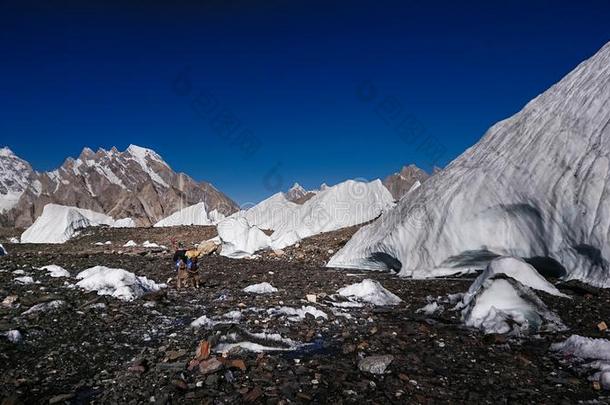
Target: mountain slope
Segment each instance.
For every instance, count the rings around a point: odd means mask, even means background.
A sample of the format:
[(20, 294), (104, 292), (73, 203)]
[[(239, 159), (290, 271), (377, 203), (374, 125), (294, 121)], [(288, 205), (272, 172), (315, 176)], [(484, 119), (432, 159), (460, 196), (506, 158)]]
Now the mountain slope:
[(417, 183), (421, 184), (431, 176), (423, 170), (414, 165), (410, 165), (402, 167), (401, 171), (388, 176), (384, 179), (383, 183), (391, 193), (395, 200), (399, 200), (401, 198), (414, 187)]
[(10, 149), (5, 147), (0, 149), (0, 214), (13, 208), (18, 203), (19, 199), (28, 186), (31, 177), (34, 173), (29, 163), (15, 155)]
[(69, 158), (55, 171), (32, 174), (17, 204), (5, 216), (5, 221), (20, 227), (29, 226), (41, 213), (46, 204), (53, 203), (82, 208), (104, 213), (116, 218), (132, 217), (140, 225), (149, 225), (187, 206), (202, 202), (211, 210), (215, 209), (224, 214), (230, 214), (238, 209), (235, 203), (208, 183), (195, 181), (185, 174), (174, 172), (166, 162), (153, 150), (131, 145), (123, 153), (114, 148), (108, 151), (101, 149), (95, 152), (86, 147), (77, 159)]
[(294, 202), (302, 198), (308, 194), (308, 191), (303, 188), (300, 184), (296, 183), (294, 183), (294, 184), (285, 194), (287, 200)]
[(329, 266), (380, 269), (395, 268), (404, 276), (422, 277), (454, 273), (460, 269), (479, 268), (494, 255), (511, 255), (529, 258), (541, 257), (567, 273), (566, 278), (576, 278), (600, 285), (609, 286), (610, 230), (610, 42), (595, 55), (581, 64), (558, 83), (530, 102), (516, 115), (493, 126), (477, 144), (466, 151), (445, 169), (428, 180), (415, 192), (402, 199), (397, 206), (374, 223), (360, 230), (345, 247), (331, 259)]

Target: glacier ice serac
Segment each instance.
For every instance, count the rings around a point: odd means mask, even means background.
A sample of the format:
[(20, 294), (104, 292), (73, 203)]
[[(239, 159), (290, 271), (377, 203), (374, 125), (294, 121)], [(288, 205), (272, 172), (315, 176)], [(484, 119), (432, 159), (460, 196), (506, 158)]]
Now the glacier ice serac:
[(609, 267), (610, 249), (610, 80), (610, 42), (595, 55), (581, 64), (551, 88), (531, 101), (517, 114), (494, 125), (477, 144), (467, 150), (446, 168), (399, 201), (395, 208), (385, 213), (375, 222), (361, 229), (329, 262), (330, 267), (397, 270), (401, 276), (424, 277), (442, 276), (484, 267), (493, 257), (507, 255), (546, 261), (555, 265), (555, 270), (567, 279), (579, 279), (598, 286), (610, 287)]
[[(289, 201), (284, 193), (277, 193), (248, 210), (240, 211), (218, 224), (219, 235), (223, 245), (221, 255), (236, 257), (234, 252), (251, 253), (264, 248), (281, 249), (291, 245), (306, 237), (363, 223), (374, 219), (393, 206), (393, 198), (385, 186), (378, 180), (367, 182), (349, 180), (320, 191), (301, 205)], [(274, 231), (268, 237), (262, 230)]]
[(529, 335), (544, 331), (558, 331), (566, 329), (560, 318), (545, 305), (536, 294), (534, 290), (540, 291), (563, 298), (569, 298), (558, 290), (538, 273), (535, 268), (518, 258), (510, 257), (501, 257), (491, 261), (484, 272), (478, 276), (455, 309), (462, 309), (462, 319), (467, 326), (477, 328), (486, 333), (493, 333), (521, 335)]
[(208, 213), (204, 202), (200, 202), (200, 203), (184, 208), (176, 212), (156, 223), (153, 227), (189, 226), (187, 225), (214, 225), (224, 219), (224, 215), (215, 210)]
[(132, 227), (136, 225), (131, 219), (127, 218), (116, 221), (111, 217), (101, 213), (85, 209), (53, 204), (47, 204), (44, 208), (41, 216), (21, 235), (21, 243), (63, 243), (71, 238), (81, 229), (92, 226), (98, 226), (102, 225), (118, 227)]

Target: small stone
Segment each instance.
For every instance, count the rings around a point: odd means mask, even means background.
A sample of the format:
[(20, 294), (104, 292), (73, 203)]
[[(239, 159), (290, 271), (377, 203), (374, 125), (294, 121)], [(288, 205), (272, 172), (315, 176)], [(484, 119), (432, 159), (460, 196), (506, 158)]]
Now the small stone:
[(310, 302), (315, 303), (317, 302), (317, 298), (316, 294), (307, 294), (306, 297), (307, 301)]
[(1, 305), (4, 307), (9, 308), (18, 300), (18, 296), (16, 295), (9, 295), (2, 301)]
[(374, 374), (384, 374), (387, 368), (394, 359), (394, 356), (390, 355), (379, 355), (377, 356), (370, 356), (363, 359), (359, 362), (358, 367), (360, 371), (367, 372)]
[(180, 379), (173, 379), (172, 382), (173, 386), (180, 390), (185, 391), (189, 390), (188, 389), (188, 385), (184, 380)]
[(148, 369), (148, 362), (144, 359), (137, 359), (127, 370), (133, 373), (140, 374), (145, 373)]
[(201, 361), (200, 361), (196, 359), (192, 359), (189, 363), (188, 366), (188, 370), (191, 371), (199, 366), (199, 365)]
[(483, 341), (488, 344), (503, 344), (507, 342), (507, 339), (505, 335), (492, 333), (491, 334), (487, 334), (483, 336)]
[(203, 361), (199, 364), (199, 371), (203, 374), (211, 374), (216, 372), (220, 370), (223, 366), (223, 364), (216, 358), (214, 357), (207, 360)]
[(597, 327), (600, 332), (604, 332), (607, 331), (608, 327), (606, 323), (604, 321), (600, 321), (602, 322), (598, 323)]
[(235, 359), (230, 362), (230, 366), (236, 368), (240, 369), (242, 371), (246, 371), (246, 366), (244, 361), (240, 359)]
[(186, 351), (182, 350), (174, 351), (176, 350), (173, 350), (166, 352), (166, 357), (167, 361), (173, 361), (177, 359), (178, 359), (186, 354)]
[(63, 394), (57, 395), (49, 399), (49, 404), (56, 404), (71, 400), (75, 397), (75, 395), (71, 393), (69, 394)]
[(255, 402), (263, 393), (260, 387), (257, 386), (251, 390), (245, 395), (244, 396), (244, 402)]
[(196, 350), (195, 358), (198, 360), (205, 360), (209, 357), (210, 353), (210, 345), (208, 341), (206, 340), (202, 340), (199, 344)]
[(209, 387), (213, 387), (218, 385), (218, 380), (219, 378), (217, 374), (214, 374), (210, 375), (206, 378), (205, 385)]
[(343, 354), (347, 354), (352, 353), (356, 351), (356, 346), (353, 344), (347, 344), (342, 347), (342, 352)]

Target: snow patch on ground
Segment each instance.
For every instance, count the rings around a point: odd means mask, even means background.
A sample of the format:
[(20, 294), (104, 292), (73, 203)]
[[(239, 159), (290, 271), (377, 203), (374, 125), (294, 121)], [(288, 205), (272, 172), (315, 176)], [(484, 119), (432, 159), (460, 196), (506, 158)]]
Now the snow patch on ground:
[(34, 283), (34, 281), (32, 277), (28, 276), (24, 276), (20, 277), (17, 277), (13, 280), (16, 282), (20, 284), (30, 284)]
[(444, 310), (443, 306), (438, 304), (438, 302), (433, 302), (429, 303), (423, 307), (416, 310), (416, 313), (422, 313), (425, 315), (430, 316), (438, 312), (442, 312)]
[(217, 321), (207, 317), (208, 316), (204, 315), (200, 317), (191, 322), (190, 326), (194, 328), (203, 328), (208, 330), (213, 328), (215, 325), (223, 323), (224, 322)]
[(247, 293), (258, 294), (265, 294), (278, 292), (278, 289), (272, 286), (271, 284), (267, 282), (263, 282), (263, 283), (256, 284), (248, 286), (242, 290)]
[(168, 248), (166, 246), (151, 242), (147, 240), (148, 241), (146, 241), (142, 243), (142, 247), (147, 248), (159, 248), (167, 250), (166, 249)]
[(336, 292), (341, 296), (379, 306), (394, 305), (399, 305), (402, 301), (399, 297), (383, 287), (379, 282), (369, 279), (362, 280), (362, 282), (350, 285), (340, 289)]
[(131, 240), (130, 240), (124, 244), (123, 247), (137, 247), (138, 245), (135, 241)]
[(52, 311), (61, 307), (65, 305), (65, 301), (61, 300), (55, 300), (37, 304), (33, 306), (20, 315), (25, 316), (37, 313), (46, 312)]
[[(563, 342), (552, 344), (550, 350), (556, 352), (577, 365), (581, 365), (585, 369), (597, 370), (589, 379), (593, 381), (598, 381), (604, 390), (610, 390), (610, 341), (606, 339), (585, 337), (577, 335), (573, 335)], [(587, 364), (582, 364), (587, 360), (595, 360)]]
[(214, 351), (218, 353), (226, 353), (237, 347), (256, 353), (266, 352), (287, 351), (297, 350), (302, 344), (291, 339), (282, 337), (279, 333), (258, 333), (242, 332), (240, 333), (232, 333), (221, 337), (220, 342), (214, 347)]
[(79, 273), (76, 277), (79, 281), (76, 286), (88, 291), (97, 291), (98, 295), (108, 295), (126, 301), (131, 301), (149, 292), (157, 291), (166, 286), (163, 284), (157, 284), (154, 281), (142, 276), (136, 276), (135, 274), (122, 269), (110, 268), (103, 266), (95, 266)]
[(551, 351), (559, 352), (566, 356), (576, 357), (583, 360), (606, 360), (610, 361), (610, 341), (602, 338), (590, 338), (577, 335), (573, 335), (563, 342), (552, 344), (551, 347)]
[(284, 306), (277, 308), (271, 308), (267, 310), (268, 314), (272, 316), (286, 316), (289, 321), (296, 322), (304, 320), (307, 314), (311, 315), (315, 318), (319, 318), (328, 319), (328, 315), (324, 312), (312, 306), (303, 306), (300, 308), (296, 308)]
[(54, 278), (65, 277), (71, 277), (70, 273), (65, 269), (57, 265), (48, 265), (40, 268), (40, 270), (45, 270), (48, 274), (49, 276)]
[(5, 333), (6, 338), (12, 343), (16, 343), (15, 344), (19, 343), (23, 340), (22, 335), (19, 330), (10, 330)]

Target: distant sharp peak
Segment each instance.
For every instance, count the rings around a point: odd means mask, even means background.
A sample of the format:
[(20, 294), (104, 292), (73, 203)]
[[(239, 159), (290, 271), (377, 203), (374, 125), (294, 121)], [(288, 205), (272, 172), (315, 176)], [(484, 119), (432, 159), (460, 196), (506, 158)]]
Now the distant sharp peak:
[(0, 157), (16, 157), (15, 153), (7, 146), (3, 146), (5, 147), (0, 148)]
[(284, 192), (284, 197), (288, 200), (294, 202), (302, 198), (310, 192), (305, 189), (297, 182), (295, 182), (291, 188), (285, 193)]
[(409, 175), (411, 175), (415, 173), (421, 174), (422, 173), (427, 175), (428, 173), (424, 170), (414, 164), (410, 164), (408, 165), (404, 165), (399, 172), (396, 173), (404, 176)]
[(7, 164), (16, 164), (22, 166), (26, 166), (31, 169), (31, 165), (25, 160), (20, 157), (7, 146), (3, 146), (5, 147), (0, 148), (0, 158)]
[(288, 191), (305, 191), (307, 190), (303, 187), (297, 182), (296, 181)]
[(128, 153), (135, 157), (142, 157), (149, 156), (157, 160), (163, 160), (161, 156), (156, 152), (152, 149), (139, 146), (138, 145), (130, 144), (127, 148), (124, 153)]
[(152, 149), (131, 144), (122, 152), (115, 146), (112, 146), (109, 150), (99, 147), (96, 152), (91, 148), (87, 146), (83, 147), (78, 159), (90, 159), (96, 157), (101, 157), (124, 156), (129, 155), (135, 158), (143, 158), (150, 157), (154, 159), (154, 160), (163, 161), (162, 157), (157, 152)]
[(414, 164), (409, 164), (402, 167), (400, 171), (394, 173), (386, 177), (383, 182), (385, 186), (392, 194), (395, 199), (398, 200), (411, 191), (417, 188), (419, 183), (420, 184), (424, 183), (431, 175)]

